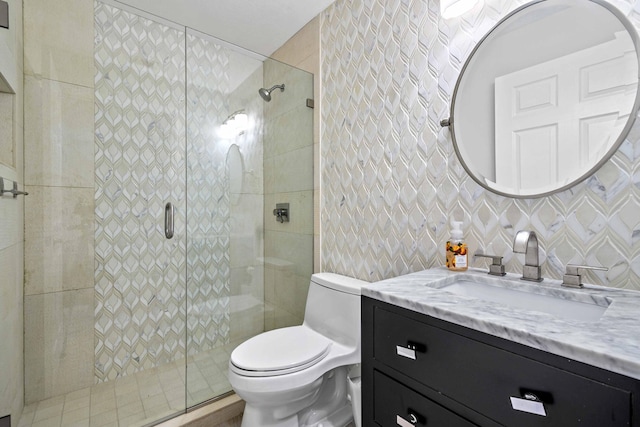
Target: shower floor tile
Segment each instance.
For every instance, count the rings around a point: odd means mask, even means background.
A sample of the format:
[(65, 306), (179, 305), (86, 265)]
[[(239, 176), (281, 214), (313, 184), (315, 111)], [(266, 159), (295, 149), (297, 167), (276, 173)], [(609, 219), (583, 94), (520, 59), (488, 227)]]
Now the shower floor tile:
[[(230, 352), (241, 342), (234, 342), (187, 359), (188, 372), (185, 374), (185, 360), (179, 361), (83, 389), (28, 405), (24, 409), (18, 427), (138, 427), (151, 425), (171, 416), (184, 412), (186, 402), (187, 406), (192, 406), (231, 390), (226, 374)], [(185, 376), (189, 383), (189, 390), (186, 391)]]

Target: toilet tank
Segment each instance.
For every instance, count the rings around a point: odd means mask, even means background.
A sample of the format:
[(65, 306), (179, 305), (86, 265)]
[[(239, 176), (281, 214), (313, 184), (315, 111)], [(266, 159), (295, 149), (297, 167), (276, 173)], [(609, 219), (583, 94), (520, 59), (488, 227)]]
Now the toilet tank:
[(361, 326), (361, 287), (368, 283), (357, 279), (332, 273), (317, 273), (312, 276), (306, 303), (304, 324), (314, 330), (341, 344), (359, 347)]

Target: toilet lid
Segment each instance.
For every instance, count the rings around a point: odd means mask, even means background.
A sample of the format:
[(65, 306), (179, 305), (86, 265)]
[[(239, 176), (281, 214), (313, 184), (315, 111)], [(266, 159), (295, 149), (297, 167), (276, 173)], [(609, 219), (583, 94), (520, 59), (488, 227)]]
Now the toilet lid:
[[(244, 371), (253, 371), (257, 376), (274, 375), (295, 372), (310, 366), (324, 358), (329, 351), (331, 344), (330, 340), (305, 326), (296, 326), (273, 330), (258, 335), (241, 344), (232, 352), (231, 363)], [(248, 372), (244, 375), (253, 375)]]

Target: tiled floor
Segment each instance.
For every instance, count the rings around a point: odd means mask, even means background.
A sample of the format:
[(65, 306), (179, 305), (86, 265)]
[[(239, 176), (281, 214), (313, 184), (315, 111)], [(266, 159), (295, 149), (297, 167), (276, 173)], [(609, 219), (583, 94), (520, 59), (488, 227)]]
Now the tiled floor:
[[(185, 375), (185, 364), (183, 360), (139, 373), (45, 400), (26, 406), (18, 427), (60, 427), (101, 426), (128, 427), (148, 425), (167, 417), (184, 411), (185, 405), (192, 406), (231, 390), (227, 378), (227, 366), (230, 353), (240, 343), (231, 343), (222, 347), (188, 358), (188, 369)], [(185, 376), (188, 380), (188, 393), (185, 384)]]

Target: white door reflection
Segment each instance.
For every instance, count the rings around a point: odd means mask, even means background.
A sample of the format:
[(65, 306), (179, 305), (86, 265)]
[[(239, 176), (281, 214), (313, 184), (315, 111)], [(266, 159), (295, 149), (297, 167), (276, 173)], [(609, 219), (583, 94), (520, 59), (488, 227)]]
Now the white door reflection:
[(633, 42), (627, 31), (619, 31), (613, 40), (508, 74), (495, 78), (495, 152), (496, 182), (487, 181), (487, 185), (499, 191), (506, 189), (515, 194), (526, 195), (552, 191), (555, 187), (567, 184), (596, 165), (611, 148), (627, 122), (633, 106), (637, 89), (637, 56)]

